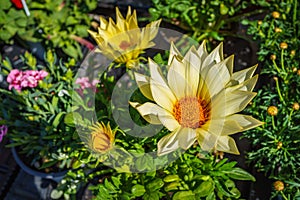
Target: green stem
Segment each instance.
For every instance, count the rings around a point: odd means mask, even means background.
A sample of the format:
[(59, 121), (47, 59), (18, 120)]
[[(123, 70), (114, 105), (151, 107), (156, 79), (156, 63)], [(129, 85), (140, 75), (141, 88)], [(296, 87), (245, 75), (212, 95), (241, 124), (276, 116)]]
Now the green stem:
[(208, 36), (208, 33), (206, 32), (204, 33), (197, 38), (197, 41), (201, 41)]
[(257, 10), (243, 14), (235, 16), (230, 18), (224, 19), (225, 24), (226, 23), (230, 22), (237, 21), (241, 18), (244, 17), (248, 17), (253, 15), (258, 14), (265, 12), (266, 11), (262, 9), (258, 9), (260, 10)]
[(289, 200), (288, 199), (282, 191), (280, 192), (282, 196), (285, 200)]
[(278, 79), (275, 79), (276, 85), (276, 87), (281, 103), (282, 101), (285, 106), (285, 102), (281, 93), (279, 83), (278, 84)]
[(281, 54), (281, 67), (284, 72), (285, 72), (284, 61), (284, 49), (282, 49)]
[(272, 126), (275, 131), (276, 128), (275, 123), (274, 116), (272, 116)]
[(291, 121), (293, 112), (295, 110), (292, 109), (289, 115), (289, 121)]
[(298, 0), (295, 0), (294, 3), (293, 19), (293, 25), (295, 32), (296, 30), (297, 16), (297, 4)]
[(280, 74), (280, 70), (276, 62), (274, 61), (276, 60), (272, 60), (273, 63), (278, 73)]

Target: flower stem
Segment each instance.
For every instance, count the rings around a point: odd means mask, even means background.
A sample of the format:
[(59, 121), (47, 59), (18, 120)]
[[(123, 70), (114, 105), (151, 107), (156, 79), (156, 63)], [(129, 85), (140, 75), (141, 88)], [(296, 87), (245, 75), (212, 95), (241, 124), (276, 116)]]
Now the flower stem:
[(280, 88), (278, 81), (278, 79), (275, 80), (276, 84), (276, 87), (281, 103), (282, 101), (285, 106), (285, 102), (281, 93)]
[(274, 61), (276, 60), (272, 60), (273, 64), (274, 64), (275, 68), (280, 75), (280, 70), (276, 62)]
[(284, 54), (283, 56), (284, 52), (284, 49), (282, 49), (281, 54), (281, 67), (283, 71), (285, 71), (284, 62)]
[(274, 116), (272, 116), (272, 126), (275, 131), (276, 128), (275, 123)]
[(282, 196), (285, 200), (289, 200), (288, 199), (282, 191), (280, 192)]

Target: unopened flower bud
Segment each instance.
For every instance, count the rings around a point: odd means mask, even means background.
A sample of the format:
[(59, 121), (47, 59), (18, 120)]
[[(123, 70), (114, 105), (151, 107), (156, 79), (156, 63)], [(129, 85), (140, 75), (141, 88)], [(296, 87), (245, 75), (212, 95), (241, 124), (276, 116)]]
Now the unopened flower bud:
[(272, 14), (273, 18), (275, 18), (275, 19), (280, 17), (280, 13), (276, 11), (273, 11)]
[(257, 23), (259, 24), (257, 25), (259, 25), (263, 24), (262, 23), (261, 19), (260, 21), (259, 19)]
[(275, 28), (275, 32), (277, 33), (281, 33), (282, 31), (282, 29), (280, 28)]
[(297, 69), (297, 73), (300, 77), (300, 68), (298, 71)]
[(278, 142), (277, 145), (277, 149), (278, 149), (282, 148), (282, 144), (283, 146), (282, 142)]
[(299, 103), (295, 102), (294, 104), (293, 102), (293, 108), (292, 106), (293, 110), (297, 110), (295, 111), (299, 110), (300, 106), (299, 107)]
[(291, 50), (290, 54), (292, 57), (295, 56), (296, 52), (295, 50)]
[(293, 67), (293, 72), (297, 72), (297, 68), (295, 67)]
[(286, 42), (282, 42), (281, 44), (280, 42), (280, 48), (283, 49), (287, 49), (288, 48), (288, 44)]
[(275, 106), (269, 106), (267, 110), (267, 113), (272, 116), (276, 116), (278, 113), (278, 108)]
[(271, 60), (276, 60), (276, 55), (274, 54), (273, 53), (270, 57)]
[(280, 191), (284, 190), (284, 183), (281, 181), (278, 181), (274, 182), (274, 187), (276, 191)]
[(273, 80), (278, 81), (278, 77), (274, 76), (276, 77), (273, 77)]

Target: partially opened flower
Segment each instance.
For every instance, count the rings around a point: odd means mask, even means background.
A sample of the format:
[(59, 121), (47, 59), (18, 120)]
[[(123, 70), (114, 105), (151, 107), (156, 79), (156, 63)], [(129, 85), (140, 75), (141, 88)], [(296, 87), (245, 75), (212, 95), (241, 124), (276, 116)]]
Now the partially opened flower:
[(113, 147), (115, 135), (115, 131), (111, 130), (111, 128), (109, 124), (106, 125), (105, 126), (103, 122), (99, 123), (100, 122), (97, 122), (90, 127), (91, 133), (91, 139), (89, 143), (88, 142), (89, 147), (93, 152), (101, 154), (104, 154), (110, 151)]
[(132, 14), (130, 6), (127, 13), (126, 18), (123, 17), (118, 8), (116, 8), (116, 24), (110, 17), (108, 21), (102, 17), (100, 17), (100, 27), (98, 28), (98, 32), (88, 31), (96, 41), (100, 50), (100, 52), (110, 59), (111, 59), (118, 63), (125, 63), (127, 68), (134, 68), (138, 64), (139, 56), (145, 49), (154, 46), (153, 40), (157, 34), (159, 25), (161, 20), (159, 20), (149, 23), (146, 27), (141, 29), (138, 27), (136, 11), (134, 10)]
[(161, 138), (158, 144), (158, 155), (163, 155), (181, 148), (186, 150), (197, 140), (203, 150), (208, 151), (214, 150), (236, 154), (240, 154), (233, 138), (229, 135), (256, 127), (263, 123), (248, 115), (236, 114), (244, 109), (256, 94), (252, 91), (257, 81), (258, 75), (252, 77), (255, 70), (256, 66), (251, 67), (244, 70), (233, 73), (233, 56), (223, 59), (223, 48), (222, 43), (209, 54), (207, 52), (204, 41), (197, 50), (193, 46), (183, 57), (172, 43), (169, 56), (167, 80), (163, 76), (159, 66), (149, 58), (150, 77), (135, 72), (136, 80), (141, 92), (149, 99), (156, 103), (147, 102), (143, 104), (132, 102), (131, 103), (148, 122), (154, 124), (162, 124), (172, 132)]

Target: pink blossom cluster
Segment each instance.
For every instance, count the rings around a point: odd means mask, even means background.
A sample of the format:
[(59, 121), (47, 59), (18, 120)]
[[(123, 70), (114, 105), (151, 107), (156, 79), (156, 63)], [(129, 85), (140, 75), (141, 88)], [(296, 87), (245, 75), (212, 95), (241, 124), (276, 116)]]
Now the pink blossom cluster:
[(100, 81), (95, 79), (91, 82), (90, 82), (88, 77), (80, 77), (82, 78), (77, 78), (76, 82), (75, 83), (80, 85), (80, 88), (78, 92), (81, 94), (83, 94), (83, 90), (89, 88), (90, 88), (94, 91), (92, 92), (96, 92), (97, 90), (96, 86), (99, 82)]
[(39, 81), (46, 77), (48, 74), (48, 72), (41, 70), (42, 71), (35, 70), (31, 70), (21, 71), (17, 69), (12, 69), (14, 70), (11, 70), (7, 78), (7, 82), (9, 83), (9, 89), (10, 91), (13, 87), (14, 88), (18, 91), (21, 91), (23, 87), (24, 88), (28, 87), (33, 88), (37, 86)]

